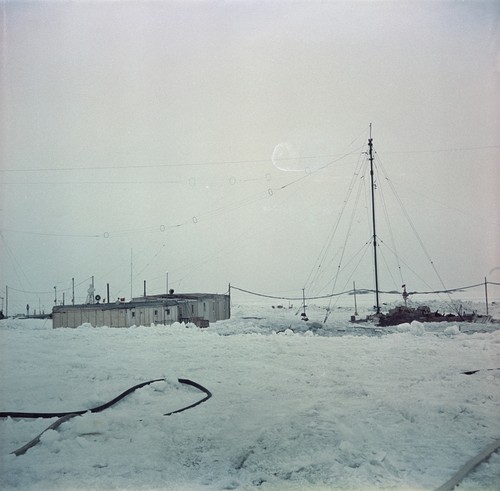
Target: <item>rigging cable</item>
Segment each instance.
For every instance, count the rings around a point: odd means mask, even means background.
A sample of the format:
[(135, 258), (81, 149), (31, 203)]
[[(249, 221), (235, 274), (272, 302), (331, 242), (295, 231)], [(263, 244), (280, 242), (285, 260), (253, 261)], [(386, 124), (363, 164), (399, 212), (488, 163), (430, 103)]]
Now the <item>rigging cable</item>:
[[(348, 260), (339, 272), (341, 273), (359, 256), (360, 256), (349, 278), (350, 279), (358, 268), (362, 260), (366, 254), (368, 249), (371, 244), (371, 239), (370, 239)], [(330, 284), (330, 283), (334, 281), (334, 278), (330, 278), (324, 286), (318, 290), (320, 292), (327, 288)], [(347, 285), (347, 281), (344, 287)], [(329, 264), (334, 261), (332, 260)]]
[(125, 229), (112, 232), (106, 232), (103, 234), (60, 234), (3, 229), (1, 230), (17, 233), (32, 235), (39, 235), (59, 237), (78, 237), (99, 238), (120, 237), (133, 234), (140, 232), (147, 233), (162, 232), (168, 229), (175, 228), (198, 222), (206, 218), (214, 218), (229, 211), (233, 211), (256, 201), (268, 198), (278, 192), (296, 184), (301, 181), (324, 170), (334, 164), (359, 151), (359, 147), (333, 159), (317, 169), (307, 172), (302, 176), (278, 187), (274, 188), (269, 188), (264, 191), (258, 192), (212, 210), (208, 210), (177, 223), (168, 225), (154, 226), (131, 229)]
[[(233, 289), (256, 296), (273, 299), (279, 300), (300, 301), (304, 300), (304, 297), (290, 297), (276, 296), (260, 293), (255, 292), (237, 287), (238, 286), (231, 285), (231, 289)], [(310, 300), (325, 299), (329, 298), (333, 296), (338, 296), (351, 293), (354, 290), (349, 290), (347, 291), (341, 292), (334, 294), (329, 295), (305, 297), (305, 301), (306, 300)]]
[[(354, 223), (354, 218), (356, 214), (360, 196), (361, 194), (363, 179), (358, 179), (358, 188), (354, 203), (353, 209), (351, 213), (351, 216), (345, 238), (339, 263), (333, 285), (332, 286), (332, 293), (334, 292), (340, 272), (340, 270), (345, 253), (350, 235), (353, 223)], [(326, 323), (331, 311), (331, 305), (333, 297), (331, 297), (330, 300), (323, 323)]]
[[(391, 243), (394, 250), (394, 254), (396, 259), (398, 271), (400, 276), (401, 284), (405, 284), (406, 283), (403, 277), (401, 266), (399, 259), (399, 255), (397, 251), (396, 241), (395, 240), (390, 220), (387, 208), (386, 201), (384, 197), (384, 193), (379, 193), (380, 199), (384, 213), (385, 219), (388, 227)], [(393, 277), (394, 284), (396, 282)], [(390, 271), (389, 267), (387, 271)], [(392, 273), (391, 276), (392, 278)]]
[[(390, 267), (386, 258), (383, 252), (383, 249), (379, 247), (379, 251), (382, 258), (382, 260), (392, 281), (392, 285), (397, 285), (397, 283), (392, 272), (392, 268)], [(377, 236), (379, 244), (383, 242), (380, 236)], [(404, 280), (403, 283), (401, 284), (404, 284)]]
[[(419, 294), (451, 293), (479, 287), (484, 287), (484, 282), (445, 290), (423, 291), (412, 291), (407, 293), (412, 295)], [(292, 297), (276, 296), (252, 291), (235, 286), (231, 284), (231, 289), (233, 289), (256, 296), (279, 300), (302, 301), (304, 297)], [(306, 300), (326, 299), (352, 293), (355, 290), (351, 289), (337, 293), (326, 295), (305, 297)], [(358, 286), (355, 291), (375, 292), (375, 290), (370, 288), (363, 288)], [(393, 294), (400, 295), (400, 291), (380, 291), (380, 293), (387, 294)], [(487, 284), (500, 285), (500, 283), (490, 282), (486, 282)]]
[[(28, 291), (14, 288), (14, 287), (9, 286), (9, 290), (15, 291), (21, 293), (28, 294), (47, 295), (52, 294), (52, 296), (54, 292), (53, 290), (47, 291)], [(75, 287), (79, 286), (91, 280), (91, 276), (84, 279), (84, 280), (77, 284), (75, 284)], [(58, 292), (68, 292), (72, 290), (72, 286), (67, 288), (60, 288), (59, 287)], [(62, 282), (57, 283), (60, 284), (64, 282)]]
[[(142, 170), (146, 168), (184, 167), (219, 166), (241, 164), (243, 165), (252, 163), (269, 164), (269, 158), (264, 159), (253, 159), (245, 160), (223, 161), (188, 162), (181, 163), (175, 162), (156, 164), (152, 164), (138, 165), (140, 164), (109, 166), (111, 165), (99, 166), (82, 166), (64, 167), (28, 168), (21, 169), (17, 168), (4, 169), (0, 169), (0, 172), (14, 172), (18, 173), (25, 172), (37, 172), (60, 171), (77, 171), (104, 170), (137, 169)], [(324, 154), (326, 155), (304, 156), (300, 159), (309, 159), (330, 158), (335, 157), (339, 154)], [(283, 161), (295, 160), (295, 157), (283, 157), (275, 160)]]
[[(356, 178), (360, 171), (359, 170), (363, 163), (363, 161), (361, 158), (362, 153), (359, 154), (354, 173), (351, 177), (351, 181), (347, 191), (346, 196), (344, 203), (344, 206), (341, 211), (337, 220), (337, 222), (332, 231), (329, 237), (323, 246), (317, 258), (314, 263), (312, 268), (305, 282), (305, 288), (307, 288), (309, 284), (312, 285), (316, 281), (319, 271), (328, 251), (343, 213), (344, 208), (352, 190), (352, 187)], [(356, 140), (355, 138), (350, 145)], [(314, 272), (313, 278), (311, 278)], [(318, 265), (316, 268), (316, 263)]]
[[(448, 290), (443, 290), (435, 291), (437, 290), (426, 292), (407, 292), (408, 295), (419, 293), (432, 293), (440, 295), (440, 294), (447, 293), (447, 298), (443, 298), (442, 301), (446, 303), (450, 308), (450, 309), (455, 311), (457, 310), (455, 306), (451, 300), (449, 294), (454, 291), (458, 291), (461, 289), (452, 290), (446, 289)], [(402, 258), (397, 258), (405, 264), (406, 268), (414, 274), (423, 284), (429, 288), (432, 288), (428, 282), (420, 275), (409, 266)], [(390, 251), (395, 256), (395, 252), (382, 241), (380, 241), (382, 245)], [(483, 282), (480, 286), (484, 286)], [(480, 285), (474, 285), (475, 287)]]
[[(224, 161), (178, 162), (170, 162), (155, 164), (145, 164), (119, 165), (113, 166), (109, 165), (93, 166), (77, 166), (69, 167), (21, 168), (0, 168), (0, 172), (7, 173), (37, 172), (68, 171), (110, 170), (133, 169), (138, 169), (142, 170), (148, 168), (184, 167), (220, 166), (229, 165), (262, 164), (269, 164), (269, 158), (264, 159), (255, 159)], [(481, 145), (483, 146), (459, 147), (423, 150), (389, 151), (386, 153), (399, 154), (432, 153), (464, 151), (491, 149), (499, 149), (500, 145)], [(336, 156), (332, 154), (327, 155), (305, 156), (300, 159), (307, 159), (330, 158)], [(277, 159), (283, 161), (290, 160), (294, 160), (294, 156)], [(349, 146), (361, 138), (361, 135), (352, 140)], [(366, 135), (366, 130), (363, 130), (362, 135)]]
[[(371, 246), (371, 241), (367, 241), (361, 249), (356, 255), (361, 251), (363, 251), (363, 253), (359, 259), (355, 267), (350, 274), (346, 280), (343, 287), (345, 289), (347, 285), (352, 279), (360, 264), (369, 249), (370, 244)], [(324, 321), (325, 324), (329, 316), (331, 311), (329, 306)], [(334, 304), (334, 308), (336, 306), (340, 297), (337, 297)], [(346, 268), (349, 263), (353, 260), (355, 255), (344, 267), (341, 271)], [(351, 292), (355, 292), (354, 288)]]
[[(377, 153), (377, 160), (384, 175), (386, 181), (389, 185), (403, 213), (415, 236), (421, 248), (428, 260), (432, 267), (444, 290), (447, 290), (446, 286), (433, 261), (419, 234), (400, 197), (393, 183), (388, 177), (381, 160), (380, 159)], [(451, 297), (449, 297), (450, 303), (455, 309), (459, 316), (461, 315), (459, 311), (453, 304)]]
[[(189, 223), (198, 223), (199, 219), (209, 218), (213, 218), (227, 211), (233, 211), (257, 200), (267, 199), (277, 191), (281, 191), (325, 169), (355, 152), (359, 151), (359, 147), (352, 151), (344, 154), (336, 159), (329, 162), (321, 167), (287, 183), (274, 189), (270, 188), (266, 191), (262, 191), (258, 193), (246, 197), (234, 203), (231, 203), (195, 216), (190, 219), (178, 224), (174, 226), (167, 226), (167, 228), (176, 228)], [(165, 243), (150, 260), (142, 270), (135, 274), (135, 278), (148, 267), (151, 262), (161, 251), (165, 245)], [(230, 245), (223, 248), (222, 250), (235, 247), (235, 242), (233, 241)], [(119, 232), (119, 235), (126, 234), (133, 231), (129, 230)], [(113, 233), (113, 237), (117, 235), (117, 233)], [(220, 254), (221, 250), (220, 250), (215, 254)], [(203, 260), (202, 264), (207, 260)], [(189, 266), (193, 266), (191, 262)]]
[(312, 269), (305, 283), (305, 289), (309, 285), (313, 285), (318, 279), (319, 274), (327, 254), (336, 235), (337, 231), (353, 190), (356, 181), (361, 172), (362, 168), (366, 163), (365, 159), (362, 159), (360, 154), (348, 188), (343, 203), (343, 205), (340, 211), (334, 226), (314, 264)]

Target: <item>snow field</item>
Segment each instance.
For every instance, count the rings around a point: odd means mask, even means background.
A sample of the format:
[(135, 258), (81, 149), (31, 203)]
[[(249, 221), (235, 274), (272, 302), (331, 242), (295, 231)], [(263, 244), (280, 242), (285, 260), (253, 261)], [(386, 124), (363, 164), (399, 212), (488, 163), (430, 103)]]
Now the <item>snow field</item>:
[[(461, 371), (500, 367), (500, 330), (462, 334), (458, 328), (417, 325), (402, 327), (387, 335), (351, 335), (335, 336), (279, 330), (293, 326), (284, 311), (279, 313), (281, 322), (262, 311), (258, 319), (243, 319), (243, 308), (230, 319), (204, 330), (177, 325), (165, 327), (51, 329), (50, 322), (5, 320), (0, 322), (1, 352), (0, 388), (2, 411), (66, 411), (83, 409), (102, 404), (138, 382), (164, 377), (164, 381), (140, 389), (104, 412), (76, 417), (43, 435), (39, 444), (20, 457), (9, 455), (56, 420), (0, 420), (1, 444), (1, 489), (174, 489), (178, 490), (259, 489), (433, 489), (444, 483), (467, 461), (500, 436), (500, 371), (491, 370), (465, 376)], [(499, 489), (500, 459), (496, 453), (463, 481), (460, 489), (473, 490)], [(162, 415), (201, 399), (205, 394), (177, 383), (177, 378), (189, 378), (208, 388), (214, 395), (208, 402), (172, 417)]]

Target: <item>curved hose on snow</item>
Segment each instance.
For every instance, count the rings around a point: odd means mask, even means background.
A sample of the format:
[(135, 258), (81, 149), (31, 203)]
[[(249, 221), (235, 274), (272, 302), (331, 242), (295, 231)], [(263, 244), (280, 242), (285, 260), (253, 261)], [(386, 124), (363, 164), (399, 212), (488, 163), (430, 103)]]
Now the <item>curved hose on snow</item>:
[(131, 393), (140, 388), (155, 382), (163, 381), (165, 379), (157, 379), (145, 382), (136, 385), (128, 389), (110, 401), (100, 406), (94, 408), (76, 411), (60, 412), (34, 413), (36, 412), (0, 412), (0, 418), (10, 417), (15, 418), (24, 418), (28, 419), (61, 417), (69, 415), (81, 415), (87, 412), (91, 412), (93, 413), (100, 412), (110, 407)]
[(204, 398), (190, 405), (174, 411), (164, 414), (164, 416), (168, 416), (174, 414), (176, 414), (195, 407), (201, 404), (206, 401), (212, 397), (212, 393), (207, 389), (201, 385), (191, 380), (187, 379), (178, 379), (178, 382), (185, 385), (189, 385), (205, 393), (206, 395)]
[[(22, 447), (12, 452), (17, 456), (24, 454), (30, 448), (39, 443), (41, 435), (51, 429), (55, 429), (63, 423), (76, 416), (84, 414), (88, 412), (95, 413), (100, 412), (110, 407), (118, 402), (122, 399), (136, 390), (150, 384), (166, 380), (162, 378), (140, 383), (128, 389), (110, 401), (94, 408), (70, 412), (37, 413), (31, 412), (0, 412), (0, 418), (4, 418), (8, 417), (15, 418), (25, 418), (29, 419), (42, 418), (51, 418), (56, 417), (60, 418), (43, 431), (31, 441)], [(212, 393), (200, 384), (189, 379), (183, 379), (179, 378), (178, 382), (182, 384), (191, 386), (205, 393), (205, 397), (197, 402), (171, 412), (163, 414), (166, 416), (173, 415), (198, 406), (212, 397)]]

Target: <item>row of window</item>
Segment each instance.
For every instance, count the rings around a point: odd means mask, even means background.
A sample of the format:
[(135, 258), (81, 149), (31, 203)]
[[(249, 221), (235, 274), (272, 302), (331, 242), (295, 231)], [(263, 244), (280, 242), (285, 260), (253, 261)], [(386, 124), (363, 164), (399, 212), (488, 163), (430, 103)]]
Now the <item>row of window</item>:
[[(170, 315), (170, 309), (166, 308), (168, 309), (165, 309), (165, 313), (166, 315)], [(194, 304), (191, 304), (191, 313), (194, 314)], [(206, 312), (206, 304), (204, 301), (203, 306), (203, 311)], [(158, 310), (154, 310), (154, 315), (157, 316), (158, 314)], [(132, 317), (135, 317), (135, 312), (136, 311), (132, 310)], [(215, 304), (213, 309), (214, 311), (215, 313)]]
[[(165, 313), (166, 315), (170, 315), (170, 309), (165, 309)], [(154, 315), (156, 316), (158, 315), (158, 311), (156, 308), (154, 311)], [(135, 312), (136, 311), (132, 310), (131, 315), (133, 317), (135, 317)]]

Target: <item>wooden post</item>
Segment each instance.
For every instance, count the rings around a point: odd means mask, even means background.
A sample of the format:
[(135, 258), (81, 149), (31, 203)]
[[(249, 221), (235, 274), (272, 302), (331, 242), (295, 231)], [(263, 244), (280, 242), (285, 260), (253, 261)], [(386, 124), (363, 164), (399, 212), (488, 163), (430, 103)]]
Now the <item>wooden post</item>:
[(353, 281), (354, 300), (355, 310), (355, 311), (354, 315), (358, 315), (357, 309), (356, 292), (355, 282)]
[(489, 315), (489, 311), (488, 300), (487, 278), (485, 276), (484, 286), (485, 284), (485, 291), (486, 309), (486, 315)]

